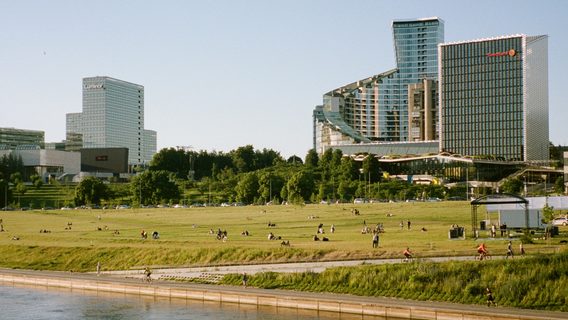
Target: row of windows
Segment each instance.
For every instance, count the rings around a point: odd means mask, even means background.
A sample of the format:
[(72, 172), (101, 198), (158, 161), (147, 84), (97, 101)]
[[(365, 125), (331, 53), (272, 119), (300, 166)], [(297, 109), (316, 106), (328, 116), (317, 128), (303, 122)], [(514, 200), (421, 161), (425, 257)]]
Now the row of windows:
[(522, 77), (523, 70), (521, 65), (512, 65), (508, 67), (504, 65), (500, 64), (490, 65), (492, 64), (485, 64), (472, 67), (468, 66), (444, 67), (443, 66), (441, 75), (443, 79), (450, 76), (462, 76), (471, 77), (477, 75), (482, 75), (487, 78), (493, 78), (492, 74), (500, 78), (505, 78)]
[(442, 46), (442, 51), (444, 56), (456, 56), (467, 57), (479, 55), (486, 55), (492, 53), (505, 52), (511, 49), (520, 50), (522, 43), (522, 38), (518, 37), (514, 38), (502, 39), (489, 40), (481, 42), (475, 42), (459, 44), (447, 45)]
[[(479, 131), (483, 132), (495, 130), (508, 130), (507, 135), (511, 134), (510, 130), (517, 130), (521, 132), (523, 128), (523, 124), (522, 119), (512, 119), (512, 117), (505, 117), (500, 114), (494, 113), (480, 119), (479, 117), (471, 117), (470, 115), (464, 116), (457, 116), (449, 117), (445, 115), (441, 117), (444, 125), (444, 130), (448, 132), (474, 132)], [(489, 136), (493, 133), (484, 133)], [(499, 133), (494, 133), (494, 135), (499, 135)]]
[(441, 61), (443, 68), (452, 67), (463, 67), (486, 66), (505, 66), (505, 68), (511, 68), (515, 66), (519, 66), (522, 64), (520, 55), (515, 57), (505, 56), (492, 57), (485, 55), (484, 56), (470, 57), (465, 58), (463, 57), (457, 57), (451, 58), (443, 56)]
[[(485, 105), (490, 106), (516, 106), (521, 107), (523, 103), (523, 98), (519, 95), (511, 95), (505, 96), (501, 95), (489, 96), (466, 96), (466, 92), (462, 92), (460, 93), (446, 93), (443, 100), (443, 104), (445, 109), (457, 108), (468, 106), (476, 107)], [(453, 97), (450, 99), (446, 98), (449, 96)]]
[(480, 82), (466, 82), (442, 83), (442, 89), (445, 94), (450, 94), (454, 92), (465, 92), (466, 96), (469, 97), (485, 96), (510, 94), (511, 95), (522, 95), (522, 79), (511, 79), (511, 81), (495, 80)]
[(507, 132), (507, 135), (503, 134), (495, 135), (497, 134), (490, 135), (486, 132), (478, 130), (472, 131), (467, 131), (463, 130), (453, 131), (446, 130), (443, 132), (444, 140), (444, 145), (458, 145), (463, 144), (487, 146), (520, 145), (522, 144), (522, 132), (519, 130), (512, 130)]
[(491, 73), (502, 75), (505, 77), (518, 77), (522, 76), (523, 72), (522, 65), (518, 64), (511, 65), (499, 64), (481, 64), (483, 65), (467, 66), (443, 66), (442, 69), (441, 76), (443, 77), (461, 75), (471, 76), (484, 74)]

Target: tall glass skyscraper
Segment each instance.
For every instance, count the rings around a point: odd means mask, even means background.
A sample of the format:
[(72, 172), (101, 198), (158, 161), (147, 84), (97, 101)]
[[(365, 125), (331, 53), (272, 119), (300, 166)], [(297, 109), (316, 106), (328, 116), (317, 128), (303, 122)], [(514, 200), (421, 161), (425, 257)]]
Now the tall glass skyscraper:
[(408, 86), (412, 84), (421, 83), (423, 79), (434, 80), (438, 79), (438, 53), (437, 46), (444, 41), (444, 22), (438, 18), (427, 18), (415, 20), (396, 20), (392, 24), (397, 67), (397, 72), (390, 78), (385, 78), (379, 89), (379, 141), (409, 141), (408, 118)]
[(425, 79), (432, 80), (437, 80), (438, 44), (444, 42), (444, 22), (440, 18), (429, 18), (409, 20), (397, 20), (392, 23), (393, 37), (397, 68), (355, 82), (326, 93), (323, 98), (323, 105), (317, 106), (314, 112), (314, 147), (320, 154), (326, 147), (348, 143), (409, 141), (408, 94), (408, 85), (420, 83)]
[(444, 44), (440, 45), (439, 62), (440, 73), (439, 86), (440, 116), (440, 151), (495, 160), (520, 161), (536, 161), (549, 159), (548, 112), (548, 43), (547, 36), (514, 35), (502, 37)]
[(144, 87), (140, 85), (108, 77), (92, 77), (83, 79), (83, 113), (67, 114), (67, 140), (76, 145), (80, 138), (83, 148), (101, 148), (124, 147), (129, 148), (128, 164), (140, 164), (150, 161), (152, 156), (156, 151), (156, 133), (146, 132), (144, 128)]

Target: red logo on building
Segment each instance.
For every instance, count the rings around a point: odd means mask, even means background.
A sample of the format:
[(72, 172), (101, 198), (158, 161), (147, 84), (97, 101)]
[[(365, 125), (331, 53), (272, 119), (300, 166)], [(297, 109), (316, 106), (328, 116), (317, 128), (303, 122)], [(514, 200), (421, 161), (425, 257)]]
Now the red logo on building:
[(489, 57), (493, 57), (508, 56), (513, 57), (516, 55), (516, 51), (514, 49), (510, 49), (510, 50), (502, 52), (491, 53), (487, 53), (486, 56)]

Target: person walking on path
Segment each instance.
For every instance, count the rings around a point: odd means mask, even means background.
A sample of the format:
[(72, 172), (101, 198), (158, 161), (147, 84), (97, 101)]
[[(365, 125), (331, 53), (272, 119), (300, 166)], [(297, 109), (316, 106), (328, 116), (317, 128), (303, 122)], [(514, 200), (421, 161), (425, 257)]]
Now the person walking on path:
[(145, 277), (145, 281), (150, 282), (151, 280), (151, 275), (152, 273), (149, 267), (146, 267), (144, 271)]
[(411, 228), (411, 222), (409, 219), (407, 222), (407, 227), (409, 231)]
[(487, 305), (489, 308), (491, 305), (496, 306), (496, 304), (494, 300), (494, 297), (491, 290), (487, 287), (486, 289)]
[(507, 247), (507, 252), (506, 257), (507, 259), (510, 255), (511, 258), (514, 258), (514, 254), (512, 248), (512, 243), (513, 242), (509, 241)]
[(247, 287), (248, 277), (246, 273), (247, 272), (243, 273), (242, 282), (242, 283), (245, 288)]
[(519, 245), (519, 251), (521, 256), (524, 256), (525, 254), (525, 252), (522, 241), (521, 241)]
[(97, 261), (96, 271), (98, 277), (100, 275), (101, 267), (100, 260), (98, 263)]

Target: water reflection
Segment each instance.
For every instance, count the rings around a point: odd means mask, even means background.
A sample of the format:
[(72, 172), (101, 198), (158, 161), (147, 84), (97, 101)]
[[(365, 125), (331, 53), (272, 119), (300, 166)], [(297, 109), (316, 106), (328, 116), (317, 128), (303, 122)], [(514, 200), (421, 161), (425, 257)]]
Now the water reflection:
[(348, 320), (363, 319), (371, 319), (378, 320), (386, 318), (315, 311), (226, 303), (208, 302), (180, 299), (173, 299), (126, 295), (79, 290), (74, 290), (21, 285), (9, 286), (1, 285), (0, 290), (0, 318), (9, 320), (16, 319), (38, 319), (42, 320), (53, 319), (137, 319), (166, 319), (170, 320), (183, 319), (281, 319), (285, 320), (294, 319), (319, 319), (323, 320), (342, 319)]

